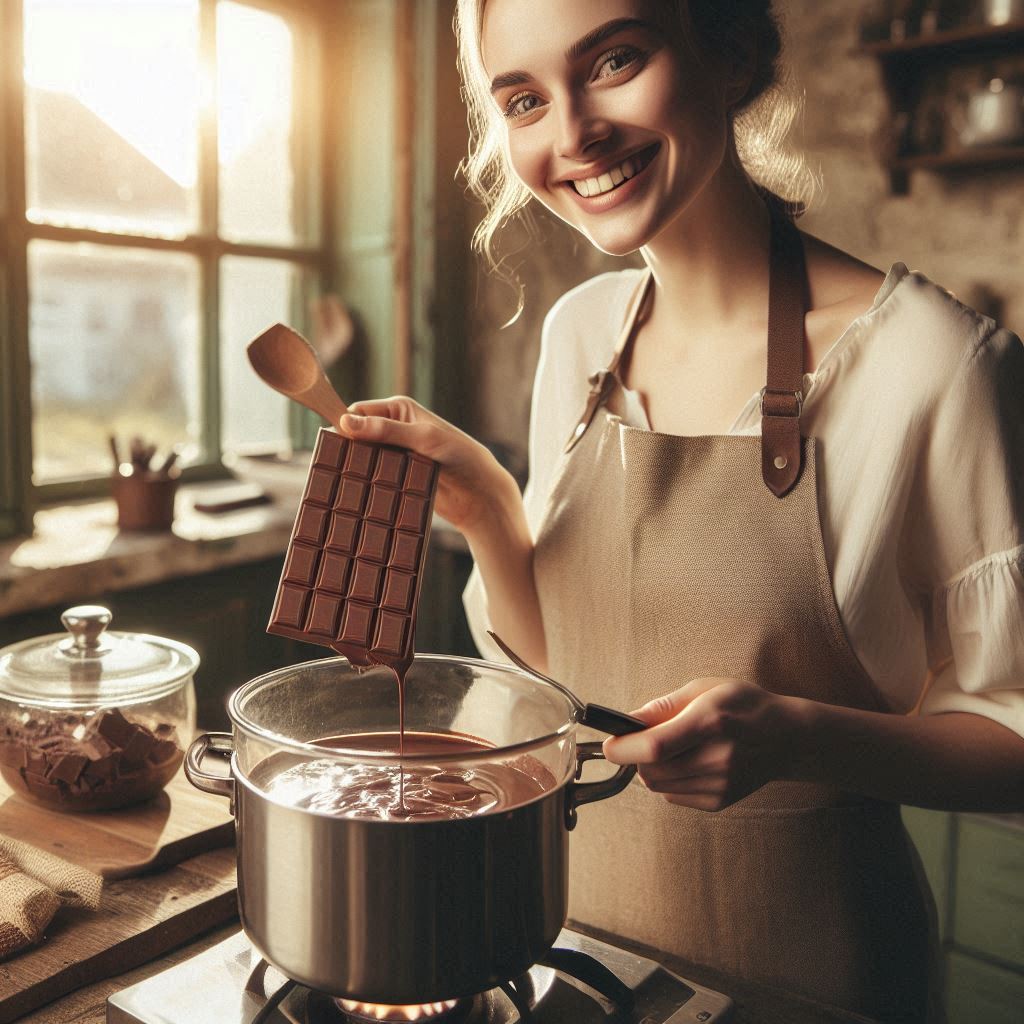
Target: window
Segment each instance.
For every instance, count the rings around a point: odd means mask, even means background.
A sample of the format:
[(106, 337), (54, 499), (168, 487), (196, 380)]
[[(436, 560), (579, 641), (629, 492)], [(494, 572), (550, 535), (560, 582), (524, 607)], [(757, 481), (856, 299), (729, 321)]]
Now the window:
[(245, 343), (276, 320), (303, 325), (310, 300), (327, 286), (330, 262), (324, 203), (320, 3), (276, 0), (13, 0), (0, 6), (4, 160), (0, 180), (0, 299), (5, 327), (0, 342), (0, 511), (15, 509), (19, 477), (41, 499), (99, 487), (111, 471), (110, 436), (140, 436), (164, 449), (180, 447), (182, 464), (201, 470), (219, 466), (224, 452), (285, 447), (298, 438), (304, 422), (294, 408), (256, 379), (244, 356)]

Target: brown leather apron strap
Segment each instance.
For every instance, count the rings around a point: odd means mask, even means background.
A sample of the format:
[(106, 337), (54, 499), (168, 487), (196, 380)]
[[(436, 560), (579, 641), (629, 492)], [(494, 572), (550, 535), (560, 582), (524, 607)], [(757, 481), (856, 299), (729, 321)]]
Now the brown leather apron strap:
[(804, 319), (807, 306), (806, 269), (802, 239), (797, 229), (783, 214), (773, 211), (772, 217), (767, 362), (767, 383), (761, 393), (762, 426), (761, 430), (762, 472), (765, 483), (776, 496), (781, 497), (792, 489), (799, 477), (802, 466), (800, 418), (803, 402)]
[(653, 277), (652, 271), (648, 270), (638, 283), (630, 300), (613, 356), (607, 367), (592, 374), (588, 379), (590, 388), (584, 410), (564, 448), (565, 453), (571, 451), (583, 436), (597, 411), (606, 400), (614, 384), (623, 353), (632, 340), (638, 327), (642, 322), (641, 309), (649, 295)]

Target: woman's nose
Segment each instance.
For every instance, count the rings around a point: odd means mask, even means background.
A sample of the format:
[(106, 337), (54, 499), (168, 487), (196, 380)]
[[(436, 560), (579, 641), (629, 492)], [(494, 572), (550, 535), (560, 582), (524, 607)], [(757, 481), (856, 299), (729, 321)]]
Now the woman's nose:
[(584, 103), (572, 102), (563, 105), (558, 120), (558, 133), (555, 146), (557, 155), (566, 159), (586, 159), (593, 147), (608, 138), (612, 130), (610, 122)]

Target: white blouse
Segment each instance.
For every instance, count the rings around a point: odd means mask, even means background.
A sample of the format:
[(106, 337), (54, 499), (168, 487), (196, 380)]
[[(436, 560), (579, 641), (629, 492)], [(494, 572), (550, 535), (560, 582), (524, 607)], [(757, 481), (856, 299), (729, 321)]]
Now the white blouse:
[[(925, 277), (895, 263), (868, 311), (852, 323), (804, 381), (803, 432), (818, 439), (820, 504), (825, 552), (842, 621), (852, 648), (894, 712), (906, 713), (920, 704), (920, 713), (968, 711), (992, 718), (1024, 736), (1024, 347), (1018, 337), (964, 306)], [(564, 295), (546, 315), (534, 388), (529, 446), (530, 478), (524, 494), (526, 517), (535, 538), (561, 452), (585, 405), (589, 374), (608, 365), (640, 270), (626, 270), (596, 276)], [(476, 568), (463, 595), (472, 634), (484, 658), (504, 660), (489, 637), (485, 590)], [(728, 433), (759, 435), (759, 396), (755, 393), (740, 412)], [(650, 429), (637, 393), (625, 391), (617, 411), (629, 425)]]

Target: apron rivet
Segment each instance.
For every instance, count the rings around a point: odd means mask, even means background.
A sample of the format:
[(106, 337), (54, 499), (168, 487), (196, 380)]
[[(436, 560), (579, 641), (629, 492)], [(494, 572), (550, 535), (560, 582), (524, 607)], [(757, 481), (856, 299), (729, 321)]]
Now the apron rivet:
[(777, 456), (774, 460), (774, 464), (775, 468), (781, 470), (785, 469), (788, 464), (788, 459), (783, 456)]

